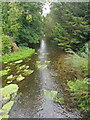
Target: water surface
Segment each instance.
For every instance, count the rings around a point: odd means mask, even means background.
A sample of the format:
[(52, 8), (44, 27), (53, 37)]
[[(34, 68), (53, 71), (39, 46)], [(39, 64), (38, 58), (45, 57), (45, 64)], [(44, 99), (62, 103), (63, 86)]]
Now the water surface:
[[(57, 75), (58, 73), (55, 67), (56, 58), (64, 58), (66, 54), (64, 51), (60, 50), (60, 48), (56, 46), (57, 45), (53, 42), (47, 41), (45, 37), (41, 42), (40, 47), (40, 49), (38, 49), (37, 54), (33, 55), (31, 58), (31, 60), (27, 61), (27, 59), (24, 60), (22, 64), (25, 64), (30, 66), (30, 69), (34, 70), (34, 71), (31, 75), (26, 77), (25, 80), (22, 81), (18, 83), (15, 80), (14, 83), (16, 83), (19, 85), (19, 89), (18, 94), (16, 98), (15, 103), (10, 112), (10, 117), (13, 118), (81, 118), (80, 112), (78, 111), (74, 105), (70, 106), (70, 102), (71, 102), (69, 98), (70, 97), (68, 93), (63, 90), (66, 86), (65, 81), (59, 77), (53, 77), (53, 75)], [(55, 90), (53, 91), (58, 91), (58, 97), (64, 97), (65, 101), (64, 104), (60, 104), (51, 99), (46, 99), (44, 95), (44, 90), (50, 91)], [(45, 65), (45, 61), (50, 61), (50, 62), (47, 67), (48, 68), (41, 69), (43, 68), (39, 69), (36, 66), (36, 61), (40, 61), (40, 62), (41, 65)], [(11, 69), (12, 69), (10, 75), (11, 73), (15, 74), (15, 65), (13, 65)], [(3, 86), (6, 85), (5, 80), (3, 83)]]

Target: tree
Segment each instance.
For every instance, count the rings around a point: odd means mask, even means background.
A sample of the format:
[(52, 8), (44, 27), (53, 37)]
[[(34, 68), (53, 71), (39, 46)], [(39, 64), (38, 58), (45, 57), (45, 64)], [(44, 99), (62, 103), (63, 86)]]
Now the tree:
[(34, 44), (39, 42), (41, 40), (42, 30), (42, 18), (40, 13), (41, 11), (41, 4), (36, 2), (37, 3), (30, 3), (24, 2), (26, 3), (20, 2), (3, 2), (2, 5), (2, 22), (3, 20), (2, 26), (2, 30), (3, 34), (7, 35), (11, 37), (13, 37), (14, 41), (19, 45), (30, 46), (28, 45), (33, 43), (34, 43)]
[[(86, 17), (87, 16), (88, 4), (89, 3), (70, 3), (72, 2), (68, 3), (61, 2), (59, 3), (54, 3), (52, 4), (51, 13), (49, 16), (54, 22), (54, 27), (49, 30), (53, 32), (50, 34), (53, 40), (57, 41), (59, 43), (58, 45), (64, 49), (67, 48), (72, 48), (74, 50), (78, 50), (82, 45), (83, 47), (83, 44), (89, 40), (89, 35), (88, 37), (89, 31), (90, 33), (88, 21)], [(53, 24), (52, 22), (51, 24)]]

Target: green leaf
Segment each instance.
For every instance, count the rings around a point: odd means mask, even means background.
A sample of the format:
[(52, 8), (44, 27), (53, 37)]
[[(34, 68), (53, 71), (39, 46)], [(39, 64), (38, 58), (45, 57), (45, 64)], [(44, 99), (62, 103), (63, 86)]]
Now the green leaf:
[(22, 81), (25, 77), (24, 77), (20, 74), (17, 78), (16, 80), (18, 81)]
[(64, 98), (61, 97), (57, 99), (55, 100), (58, 101), (64, 102)]
[(7, 70), (1, 70), (0, 73), (0, 77), (4, 76), (8, 74), (9, 69)]
[(35, 71), (33, 70), (27, 69), (23, 71), (25, 72), (21, 73), (26, 76), (31, 74)]
[(56, 97), (58, 92), (56, 91), (52, 91), (44, 90), (44, 95), (46, 99), (52, 99)]
[(12, 107), (14, 103), (14, 101), (11, 101), (9, 102), (2, 107), (2, 111), (6, 114), (9, 112)]
[(24, 60), (20, 60), (13, 63), (17, 63), (15, 64), (20, 63)]

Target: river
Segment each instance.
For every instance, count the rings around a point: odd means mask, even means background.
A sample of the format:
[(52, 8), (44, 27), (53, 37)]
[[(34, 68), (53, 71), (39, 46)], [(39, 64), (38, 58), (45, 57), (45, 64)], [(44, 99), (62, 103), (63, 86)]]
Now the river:
[[(18, 83), (19, 89), (18, 94), (15, 100), (14, 106), (12, 108), (10, 112), (10, 118), (81, 118), (82, 116), (75, 106), (73, 105), (72, 105), (73, 107), (70, 106), (71, 101), (70, 101), (68, 92), (66, 92), (62, 89), (66, 87), (66, 86), (65, 82), (59, 77), (55, 77), (53, 76), (58, 74), (54, 64), (55, 64), (56, 58), (61, 58), (61, 59), (65, 57), (66, 53), (63, 51), (58, 47), (57, 46), (55, 42), (49, 41), (44, 37), (41, 42), (40, 47), (37, 51), (37, 53), (33, 55), (29, 61), (28, 62), (26, 58), (22, 63), (22, 65), (24, 64), (30, 66), (31, 69), (35, 71), (31, 74), (32, 75), (26, 77), (25, 80), (22, 81)], [(45, 89), (47, 91), (56, 91), (58, 92), (57, 96), (59, 97), (63, 97), (65, 100), (63, 104), (58, 103), (51, 99), (47, 99), (44, 94)], [(49, 65), (44, 68), (38, 69), (36, 66), (36, 62), (39, 61), (39, 63), (45, 67), (45, 63), (47, 62), (48, 64)], [(11, 71), (14, 75), (15, 73), (15, 65), (13, 65), (11, 69), (12, 69)], [(5, 80), (3, 83), (3, 86), (5, 86)], [(14, 83), (16, 83), (15, 80)]]

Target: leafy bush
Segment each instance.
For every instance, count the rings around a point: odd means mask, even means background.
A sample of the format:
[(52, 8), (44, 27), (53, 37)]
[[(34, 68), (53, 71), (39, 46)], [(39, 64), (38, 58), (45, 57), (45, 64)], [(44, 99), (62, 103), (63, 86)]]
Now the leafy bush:
[(30, 48), (24, 47), (21, 48), (20, 46), (20, 51), (12, 53), (6, 54), (2, 56), (2, 62), (10, 62), (19, 60), (24, 59), (31, 56), (35, 51), (35, 50)]
[(90, 42), (86, 43), (85, 44), (82, 48), (81, 46), (79, 53), (78, 51), (78, 54), (83, 57), (88, 58), (89, 48), (89, 46)]
[(11, 44), (10, 37), (6, 35), (2, 34), (2, 53), (4, 54), (10, 52), (11, 52), (12, 45)]
[(87, 113), (88, 112), (90, 111), (89, 102), (90, 104), (90, 99), (88, 93), (88, 89), (89, 83), (88, 79), (85, 78), (84, 80), (76, 79), (73, 83), (72, 81), (68, 81), (68, 83), (67, 83), (69, 87), (71, 92), (73, 92), (73, 94), (72, 94), (75, 100), (77, 100), (78, 106), (79, 107), (80, 107), (82, 111)]

